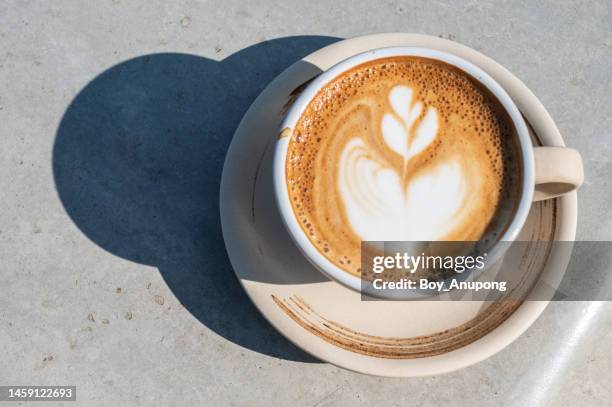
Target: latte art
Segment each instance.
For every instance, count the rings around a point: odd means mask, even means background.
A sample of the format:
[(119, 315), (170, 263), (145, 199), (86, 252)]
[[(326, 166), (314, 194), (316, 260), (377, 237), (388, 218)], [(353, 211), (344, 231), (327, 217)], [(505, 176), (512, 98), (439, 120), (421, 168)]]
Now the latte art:
[(412, 103), (413, 90), (405, 86), (396, 86), (389, 92), (389, 99), (393, 112), (384, 114), (381, 127), (383, 139), (388, 147), (404, 158), (400, 174), (383, 160), (378, 161), (373, 158), (364, 142), (358, 136), (350, 140), (344, 147), (340, 157), (338, 181), (340, 193), (350, 225), (358, 236), (365, 241), (376, 241), (435, 240), (451, 231), (459, 220), (456, 216), (462, 206), (467, 190), (462, 168), (457, 159), (439, 164), (428, 174), (412, 179), (406, 173), (408, 161), (429, 146), (435, 139), (439, 125), (436, 109), (430, 106), (422, 117), (423, 106), (421, 102)]
[(415, 57), (398, 57), (373, 61), (354, 68), (324, 86), (310, 103), (299, 120), (290, 140), (286, 168), (288, 188), (295, 214), (312, 243), (331, 261), (348, 272), (359, 275), (361, 241), (493, 240), (506, 228), (518, 199), (516, 184), (519, 157), (510, 120), (493, 96), (463, 72), (441, 62)]

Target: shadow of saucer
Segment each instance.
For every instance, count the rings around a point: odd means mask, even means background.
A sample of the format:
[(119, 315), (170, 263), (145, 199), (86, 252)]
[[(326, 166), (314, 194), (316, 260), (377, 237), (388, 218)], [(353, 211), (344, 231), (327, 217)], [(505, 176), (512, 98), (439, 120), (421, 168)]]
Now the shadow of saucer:
[(83, 233), (98, 245), (113, 254), (132, 261), (157, 267), (170, 288), (185, 308), (207, 327), (231, 341), (252, 350), (280, 358), (310, 362), (316, 361), (287, 341), (266, 322), (243, 292), (232, 270), (224, 247), (219, 217), (219, 186), (223, 162), (233, 132), (252, 101), (277, 74), (302, 57), (339, 39), (319, 36), (297, 36), (262, 42), (236, 53), (221, 61), (185, 54), (169, 53), (146, 55), (125, 61), (107, 70), (91, 81), (70, 104), (59, 126), (53, 152), (53, 171), (59, 196), (68, 214)]

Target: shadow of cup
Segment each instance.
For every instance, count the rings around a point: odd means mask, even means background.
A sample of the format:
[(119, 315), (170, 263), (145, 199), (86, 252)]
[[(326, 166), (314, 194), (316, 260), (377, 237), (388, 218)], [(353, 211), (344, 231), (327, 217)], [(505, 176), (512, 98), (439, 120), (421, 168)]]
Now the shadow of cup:
[(288, 342), (265, 321), (244, 293), (233, 273), (224, 247), (219, 217), (219, 185), (224, 158), (235, 128), (253, 100), (276, 75), (302, 57), (339, 39), (319, 36), (297, 36), (263, 42), (244, 49), (221, 61), (185, 54), (168, 53), (147, 55), (125, 61), (105, 71), (84, 87), (68, 107), (59, 126), (53, 152), (53, 169), (56, 187), (67, 213), (82, 232), (96, 244), (113, 254), (132, 261), (157, 267), (175, 296), (196, 318), (213, 331), (233, 342), (255, 351), (280, 358), (312, 362), (316, 360)]

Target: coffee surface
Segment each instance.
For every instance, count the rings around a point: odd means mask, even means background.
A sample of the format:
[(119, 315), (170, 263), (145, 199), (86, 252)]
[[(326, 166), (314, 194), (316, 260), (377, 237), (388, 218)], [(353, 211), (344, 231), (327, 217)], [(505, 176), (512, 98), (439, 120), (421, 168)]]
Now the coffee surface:
[(490, 92), (467, 74), (445, 63), (420, 57), (394, 57), (367, 62), (344, 73), (324, 86), (306, 107), (291, 136), (286, 163), (286, 179), (293, 210), (302, 228), (316, 248), (332, 262), (349, 273), (360, 275), (361, 241), (497, 240), (512, 218), (520, 196), (520, 160), (514, 126), (504, 109)]

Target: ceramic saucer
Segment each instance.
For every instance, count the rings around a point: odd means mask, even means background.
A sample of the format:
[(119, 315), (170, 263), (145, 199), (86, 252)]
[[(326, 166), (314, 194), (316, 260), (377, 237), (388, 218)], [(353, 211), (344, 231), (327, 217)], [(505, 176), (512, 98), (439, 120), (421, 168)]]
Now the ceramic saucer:
[[(242, 120), (232, 140), (225, 162), (221, 184), (220, 203), (222, 228), (227, 251), (235, 272), (248, 295), (269, 322), (283, 335), (302, 349), (320, 359), (348, 369), (374, 375), (404, 377), (439, 374), (471, 365), (498, 352), (522, 334), (541, 314), (548, 302), (523, 300), (489, 302), (467, 301), (414, 301), (408, 302), (362, 301), (359, 294), (325, 278), (299, 253), (284, 228), (274, 201), (271, 170), (273, 145), (285, 107), (302, 85), (327, 68), (352, 55), (374, 48), (393, 46), (416, 46), (433, 48), (455, 54), (481, 67), (501, 84), (514, 100), (533, 130), (534, 144), (565, 146), (554, 122), (539, 100), (519, 79), (493, 60), (466, 46), (445, 39), (423, 35), (394, 33), (373, 35), (345, 40), (323, 48), (297, 62), (272, 81), (254, 102)], [(575, 240), (577, 205), (576, 193), (571, 193), (560, 198), (534, 204), (519, 240), (538, 241)], [(526, 250), (521, 270), (526, 273), (551, 273), (566, 261), (552, 251)]]

